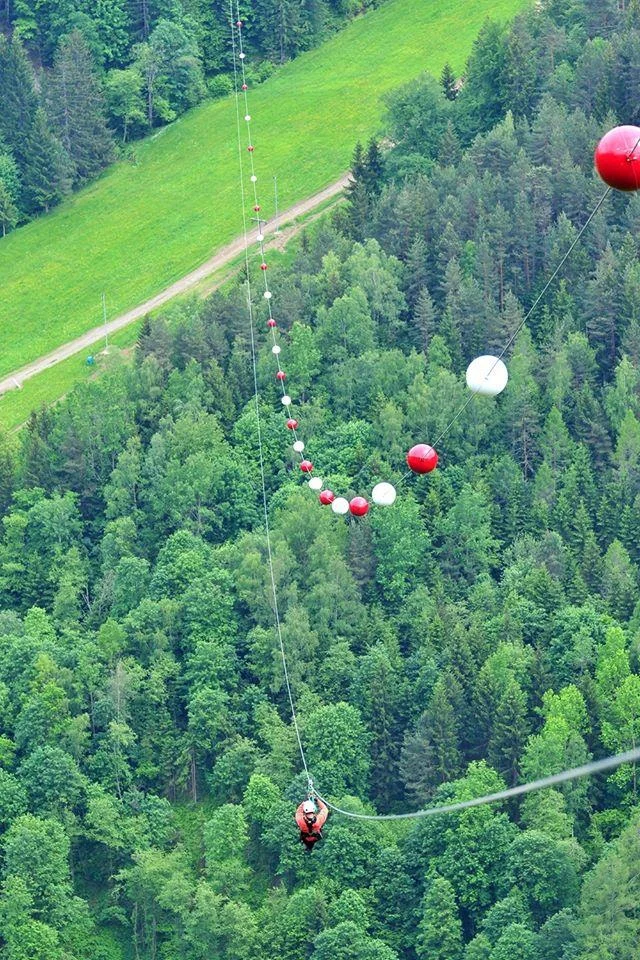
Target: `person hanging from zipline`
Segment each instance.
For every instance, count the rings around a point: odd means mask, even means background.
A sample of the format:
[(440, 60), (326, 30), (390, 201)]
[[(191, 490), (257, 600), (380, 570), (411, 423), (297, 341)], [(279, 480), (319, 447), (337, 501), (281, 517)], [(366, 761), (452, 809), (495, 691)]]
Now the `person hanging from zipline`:
[(305, 846), (308, 852), (312, 852), (314, 845), (322, 839), (322, 829), (327, 819), (329, 811), (326, 805), (320, 800), (316, 801), (310, 797), (298, 806), (295, 815), (296, 823), (300, 830), (300, 840)]

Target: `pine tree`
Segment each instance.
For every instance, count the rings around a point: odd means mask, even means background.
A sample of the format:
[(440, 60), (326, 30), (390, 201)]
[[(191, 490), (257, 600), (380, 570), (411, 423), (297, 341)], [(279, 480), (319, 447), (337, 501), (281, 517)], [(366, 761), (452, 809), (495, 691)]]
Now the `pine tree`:
[(451, 101), (455, 100), (457, 96), (456, 79), (455, 75), (449, 62), (447, 61), (444, 66), (441, 75), (440, 80), (446, 98)]
[(74, 167), (74, 183), (80, 184), (91, 179), (114, 158), (113, 138), (106, 124), (104, 101), (89, 48), (81, 32), (75, 30), (62, 40), (57, 50), (49, 86), (49, 110), (53, 123)]
[(63, 158), (61, 148), (51, 132), (35, 91), (33, 75), (23, 48), (16, 39), (8, 41), (0, 35), (0, 136), (9, 148), (16, 163), (20, 177), (21, 189), (18, 205), (29, 215), (47, 209), (59, 200), (68, 187), (65, 179)]
[(512, 680), (507, 687), (497, 707), (488, 748), (489, 761), (502, 776), (513, 785), (517, 783), (519, 775), (519, 759), (530, 731), (527, 719), (527, 706), (526, 697), (517, 681)]
[(426, 352), (429, 346), (432, 337), (436, 329), (436, 313), (432, 299), (427, 288), (423, 287), (420, 291), (415, 307), (414, 314), (414, 324), (419, 332), (420, 340), (420, 348)]
[(448, 880), (436, 875), (431, 881), (422, 903), (422, 915), (419, 923), (416, 950), (417, 960), (458, 960), (462, 955), (462, 925), (456, 902), (454, 888)]

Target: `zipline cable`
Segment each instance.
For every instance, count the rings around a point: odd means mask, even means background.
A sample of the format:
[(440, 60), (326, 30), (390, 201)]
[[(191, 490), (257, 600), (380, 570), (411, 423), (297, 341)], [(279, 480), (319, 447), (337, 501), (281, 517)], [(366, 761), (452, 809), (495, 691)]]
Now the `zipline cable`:
[[(247, 302), (249, 322), (260, 473), (267, 553), (275, 624), (290, 710), (302, 764), (307, 780), (309, 793), (319, 799), (335, 812), (352, 819), (371, 821), (383, 821), (414, 819), (458, 812), (466, 809), (501, 801), (615, 768), (625, 763), (640, 761), (640, 748), (594, 761), (511, 788), (468, 800), (435, 806), (416, 811), (397, 814), (362, 814), (347, 810), (328, 800), (315, 789), (304, 751), (290, 678), (280, 618), (270, 530), (259, 399), (254, 319), (249, 260), (249, 242), (245, 204), (246, 196), (241, 141), (240, 98), (238, 86), (237, 51), (239, 46), (245, 104), (247, 109), (246, 80), (238, 0), (234, 19), (234, 0), (230, 0), (230, 17), (233, 53), (233, 66), (240, 180), (246, 276)], [(497, 360), (501, 359), (544, 295), (577, 244), (589, 224), (600, 208), (612, 188), (608, 188), (594, 209), (534, 303), (507, 342)], [(254, 207), (259, 211), (253, 155), (251, 149), (251, 178), (255, 200)], [(474, 391), (436, 442), (441, 440), (478, 391)], [(265, 294), (271, 319), (271, 296), (265, 275)], [(260, 218), (258, 221), (260, 250), (264, 261), (263, 237)], [(245, 118), (247, 124), (251, 121), (247, 111)], [(236, 27), (238, 31), (238, 46), (236, 42)]]
[(393, 814), (361, 814), (339, 807), (316, 792), (317, 797), (335, 812), (353, 819), (372, 821), (385, 820), (405, 820), (454, 813), (467, 809), (506, 800), (518, 796), (616, 768), (626, 763), (640, 761), (640, 747), (595, 761), (510, 788), (468, 800), (435, 806), (407, 813)]
[(282, 633), (273, 560), (268, 508), (260, 411), (252, 296), (249, 257), (249, 245), (245, 201), (244, 173), (242, 159), (240, 112), (236, 60), (236, 38), (235, 34), (233, 0), (230, 0), (230, 15), (232, 37), (234, 75), (239, 165), (245, 257), (247, 301), (249, 322), (258, 446), (267, 553), (270, 576), (276, 632), (279, 643), (285, 682), (302, 764), (311, 790), (312, 783), (306, 760), (297, 717)]

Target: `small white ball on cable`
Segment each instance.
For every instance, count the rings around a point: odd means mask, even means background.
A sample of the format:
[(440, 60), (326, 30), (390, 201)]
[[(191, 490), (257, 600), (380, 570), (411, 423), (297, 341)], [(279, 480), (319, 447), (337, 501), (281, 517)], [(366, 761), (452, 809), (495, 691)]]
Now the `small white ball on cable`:
[(304, 442), (300, 440), (296, 440), (293, 444), (293, 450), (296, 452), (300, 453), (304, 451), (305, 447)]
[(255, 175), (251, 175), (250, 179), (252, 183), (256, 183), (257, 181), (257, 176)]
[(272, 298), (272, 294), (271, 291), (267, 290), (268, 291), (265, 291), (263, 295), (265, 299), (269, 300)]
[(281, 403), (285, 406), (290, 406), (292, 402), (291, 396), (284, 394), (281, 399)]
[(276, 344), (272, 347), (271, 351), (273, 355), (279, 355), (281, 351), (281, 347), (277, 344)]
[(473, 360), (469, 365), (466, 372), (466, 382), (469, 389), (475, 393), (486, 396), (496, 396), (504, 390), (508, 381), (508, 371), (502, 360), (494, 356), (488, 355), (483, 355)]
[(245, 60), (246, 54), (243, 52), (239, 54), (239, 59), (243, 60), (244, 58)]
[(309, 488), (315, 491), (322, 489), (323, 484), (323, 480), (318, 477), (312, 477), (308, 482)]
[(333, 512), (339, 515), (346, 515), (349, 511), (349, 502), (345, 498), (341, 497), (336, 497), (331, 504)]
[(374, 503), (380, 506), (391, 506), (395, 501), (397, 496), (397, 492), (394, 486), (387, 482), (382, 482), (375, 485), (372, 491), (372, 499)]
[(264, 239), (264, 235), (262, 233), (258, 233), (256, 239), (258, 243), (262, 243)]
[(248, 114), (246, 114), (244, 118), (245, 120), (245, 121), (249, 122), (251, 120), (251, 116)]

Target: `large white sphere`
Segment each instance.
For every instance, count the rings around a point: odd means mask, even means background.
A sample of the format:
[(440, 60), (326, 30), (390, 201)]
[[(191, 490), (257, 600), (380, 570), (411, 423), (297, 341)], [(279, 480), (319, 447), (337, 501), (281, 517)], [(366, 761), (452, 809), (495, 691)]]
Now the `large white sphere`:
[(487, 396), (496, 396), (504, 390), (508, 381), (508, 371), (502, 360), (490, 355), (483, 355), (473, 360), (469, 365), (466, 372), (466, 380), (468, 388), (475, 393)]
[(285, 406), (287, 406), (291, 405), (292, 401), (290, 396), (285, 394), (286, 395), (283, 395), (281, 399), (281, 403)]
[(347, 514), (349, 511), (349, 502), (345, 498), (341, 497), (336, 497), (331, 504), (331, 507), (334, 513), (341, 515)]
[(296, 440), (293, 444), (293, 450), (296, 452), (300, 453), (304, 451), (304, 442), (300, 440)]
[(372, 499), (375, 504), (382, 506), (390, 506), (395, 502), (397, 494), (395, 487), (391, 484), (386, 482), (382, 482), (373, 487), (372, 494)]
[(318, 477), (312, 477), (308, 482), (310, 489), (315, 490), (313, 491), (322, 489), (323, 484), (323, 480)]

